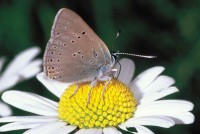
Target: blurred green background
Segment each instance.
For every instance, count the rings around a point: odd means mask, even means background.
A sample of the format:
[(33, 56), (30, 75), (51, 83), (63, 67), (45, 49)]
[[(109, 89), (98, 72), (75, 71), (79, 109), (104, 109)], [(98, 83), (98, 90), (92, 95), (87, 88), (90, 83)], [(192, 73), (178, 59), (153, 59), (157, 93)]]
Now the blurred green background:
[[(200, 88), (199, 84), (200, 78), (200, 0), (86, 0), (52, 0), (54, 1), (46, 0), (0, 0), (0, 56), (5, 56), (9, 59), (7, 63), (18, 53), (23, 50), (32, 46), (38, 46), (44, 52), (48, 39), (49, 41), (51, 27), (55, 16), (58, 10), (64, 7), (72, 9), (81, 16), (110, 48), (114, 42), (117, 31), (121, 29), (122, 32), (113, 50), (118, 50), (121, 52), (125, 52), (149, 55), (154, 55), (158, 57), (157, 59), (147, 59), (132, 57), (136, 65), (136, 74), (152, 66), (161, 65), (166, 67), (164, 74), (172, 76), (176, 81), (175, 85), (179, 88), (180, 92), (166, 98), (173, 98), (191, 100), (195, 105), (193, 112), (196, 117), (195, 123), (191, 125), (177, 125), (169, 129), (153, 127), (150, 128), (157, 134), (175, 134), (179, 133), (184, 134), (197, 134), (200, 130), (200, 104)], [(58, 99), (46, 90), (44, 86), (38, 82), (34, 77), (33, 79), (20, 83), (11, 89), (33, 92), (52, 99), (58, 101)], [(13, 108), (14, 112), (14, 115), (29, 115), (29, 113)], [(24, 131), (12, 131), (4, 134), (19, 134)], [(43, 54), (42, 53), (38, 56), (42, 58)]]

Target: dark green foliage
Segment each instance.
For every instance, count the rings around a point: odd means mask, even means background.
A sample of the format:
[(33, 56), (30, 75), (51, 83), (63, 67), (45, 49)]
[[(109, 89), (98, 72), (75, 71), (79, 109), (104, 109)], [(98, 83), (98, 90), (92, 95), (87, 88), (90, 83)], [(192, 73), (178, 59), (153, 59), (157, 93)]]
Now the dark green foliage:
[[(118, 50), (121, 52), (125, 52), (148, 55), (155, 55), (159, 58), (153, 59), (131, 58), (135, 61), (136, 67), (136, 74), (152, 66), (161, 65), (166, 67), (164, 74), (172, 76), (176, 81), (176, 86), (179, 88), (180, 92), (167, 98), (171, 98), (186, 99), (192, 101), (195, 105), (194, 113), (196, 117), (195, 123), (191, 125), (180, 125), (167, 129), (153, 127), (152, 129), (158, 134), (194, 134), (200, 131), (199, 125), (200, 115), (200, 83), (199, 85), (200, 77), (200, 0), (100, 0), (75, 0), (67, 0), (63, 1), (59, 0), (27, 0), (0, 0), (0, 56), (6, 56), (10, 60), (19, 52), (31, 46), (39, 46), (44, 51), (50, 35), (50, 32), (54, 17), (59, 9), (64, 7), (72, 9), (80, 15), (92, 28), (111, 49), (117, 32), (120, 28), (122, 32), (113, 50)], [(19, 84), (14, 89), (25, 91), (30, 91), (53, 99), (57, 101), (59, 100), (51, 94), (34, 78)], [(13, 108), (15, 115), (27, 115), (29, 113)], [(8, 132), (7, 134), (19, 134), (24, 131), (14, 131), (12, 132)], [(38, 57), (42, 57), (43, 53)]]

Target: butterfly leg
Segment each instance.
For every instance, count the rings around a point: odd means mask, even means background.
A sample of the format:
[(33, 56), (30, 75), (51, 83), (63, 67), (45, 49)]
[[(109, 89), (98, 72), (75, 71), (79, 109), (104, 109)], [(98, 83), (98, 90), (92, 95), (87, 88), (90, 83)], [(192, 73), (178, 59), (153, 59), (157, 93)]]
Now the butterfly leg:
[[(102, 91), (102, 98), (104, 98), (104, 94), (106, 90), (106, 88), (112, 79), (112, 77), (107, 76), (103, 76), (105, 77), (101, 78), (102, 81), (107, 81), (105, 85), (104, 84), (104, 89)], [(112, 69), (111, 72), (114, 72), (112, 73), (110, 74), (114, 74), (113, 73), (118, 71), (117, 69)]]
[(111, 77), (107, 77), (107, 81), (105, 85), (104, 84), (104, 89), (102, 91), (102, 97), (104, 100), (104, 94), (106, 90), (106, 88), (110, 82), (112, 78)]
[(88, 94), (88, 97), (86, 107), (88, 107), (88, 105), (90, 102), (90, 98), (93, 87), (96, 85), (97, 81), (97, 79), (95, 78), (90, 85), (90, 90)]
[(77, 84), (73, 94), (68, 98), (71, 98), (72, 97), (77, 93), (78, 89), (79, 86)]

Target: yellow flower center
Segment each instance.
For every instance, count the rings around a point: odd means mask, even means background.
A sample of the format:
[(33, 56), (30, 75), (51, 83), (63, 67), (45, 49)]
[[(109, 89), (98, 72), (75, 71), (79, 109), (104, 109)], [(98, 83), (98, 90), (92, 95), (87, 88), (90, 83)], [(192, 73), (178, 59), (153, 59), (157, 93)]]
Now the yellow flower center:
[(121, 82), (117, 80), (114, 79), (106, 86), (104, 96), (102, 96), (102, 92), (104, 89), (105, 82), (98, 82), (96, 86), (92, 88), (92, 91), (90, 97), (90, 101), (88, 105), (89, 106), (86, 106), (88, 98), (88, 94), (90, 90), (90, 83), (85, 83), (78, 86), (78, 90), (76, 94), (70, 98), (76, 88), (76, 85), (72, 85), (67, 88), (60, 99), (60, 101), (58, 107), (59, 118), (64, 121), (68, 122), (69, 124), (78, 126), (80, 128), (102, 128), (112, 126), (116, 126), (121, 123), (125, 122), (128, 119), (132, 117), (135, 110), (136, 104), (136, 100), (133, 95), (131, 91), (126, 85)]

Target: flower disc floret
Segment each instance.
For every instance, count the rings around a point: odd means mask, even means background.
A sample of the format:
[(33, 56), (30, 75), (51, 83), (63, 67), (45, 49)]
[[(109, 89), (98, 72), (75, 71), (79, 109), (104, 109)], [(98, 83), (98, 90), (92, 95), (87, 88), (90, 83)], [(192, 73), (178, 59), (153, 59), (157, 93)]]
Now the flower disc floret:
[[(80, 85), (78, 85), (78, 90), (75, 95), (72, 96), (72, 95), (77, 87), (75, 84), (68, 87), (63, 94), (60, 100), (58, 108), (59, 118), (64, 121), (68, 122), (69, 124), (78, 126), (80, 128), (103, 128), (107, 127), (116, 126), (124, 122), (128, 119), (132, 117), (135, 110), (136, 104), (136, 99), (135, 99), (133, 94), (129, 88), (126, 85), (119, 81), (115, 79), (114, 79), (110, 81), (110, 83), (105, 87), (105, 82), (98, 82), (96, 86), (92, 88), (92, 91), (90, 97), (90, 101), (87, 107), (88, 94), (90, 90), (90, 83), (84, 83)], [(102, 97), (102, 92), (105, 88), (105, 92), (103, 96)]]

